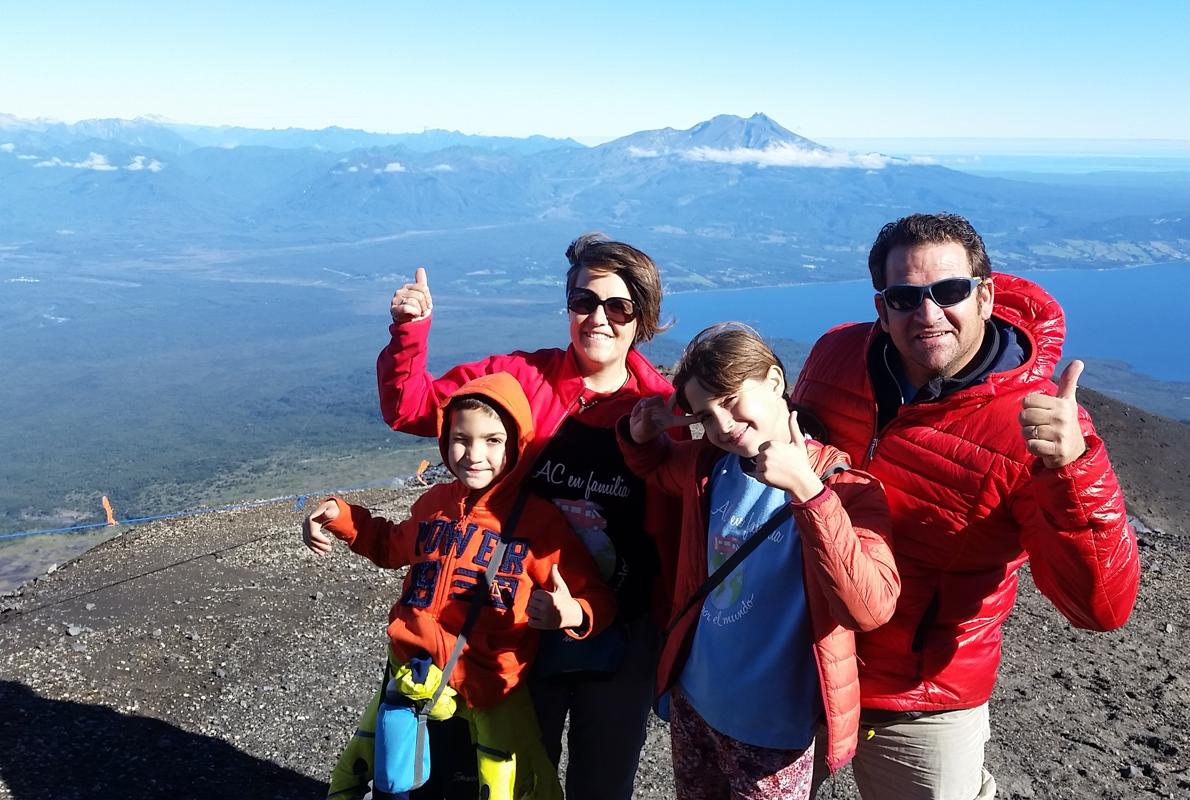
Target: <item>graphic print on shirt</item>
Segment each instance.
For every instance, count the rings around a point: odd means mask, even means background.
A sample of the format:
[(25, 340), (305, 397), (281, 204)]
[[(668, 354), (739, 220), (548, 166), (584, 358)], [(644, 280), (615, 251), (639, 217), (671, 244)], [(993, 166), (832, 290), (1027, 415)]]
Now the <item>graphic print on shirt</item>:
[[(720, 462), (708, 520), (708, 576), (712, 574), (736, 552), (753, 532), (760, 528), (774, 511), (785, 502), (783, 492), (773, 491), (739, 471), (737, 459), (725, 458)], [(702, 614), (704, 620), (720, 626), (733, 624), (748, 614), (755, 604), (755, 592), (745, 592), (748, 585), (749, 563), (745, 560), (736, 566), (732, 571), (712, 592), (705, 603)], [(768, 535), (769, 542), (779, 544), (786, 537), (785, 525)]]
[(619, 619), (630, 619), (646, 609), (652, 581), (659, 569), (659, 560), (653, 541), (642, 531), (645, 503), (644, 482), (625, 467), (613, 429), (589, 426), (570, 416), (551, 439), (529, 472), (529, 487), (532, 492), (551, 501), (560, 509), (593, 556), (606, 583), (616, 593), (620, 608)]
[[(472, 523), (460, 528), (460, 520), (434, 519), (419, 522), (414, 552), (416, 560), (411, 564), (405, 590), (399, 602), (406, 607), (429, 608), (434, 604), (436, 593), (444, 586), (451, 600), (466, 599), (483, 586), (483, 579), (500, 539), (500, 534)], [(514, 537), (509, 540), (491, 586), (487, 605), (501, 612), (513, 607), (529, 546), (528, 539)], [(445, 581), (441, 580), (442, 569), (453, 564), (453, 572)]]
[[(752, 510), (740, 516), (738, 506), (730, 501), (724, 501), (711, 510), (709, 526), (711, 530), (708, 575), (712, 574), (735, 553), (747, 538), (764, 523), (767, 517)], [(714, 590), (709, 599), (718, 610), (727, 609), (740, 602), (747, 571), (747, 562), (741, 562)], [(779, 529), (769, 536), (771, 541), (779, 542), (785, 534)]]

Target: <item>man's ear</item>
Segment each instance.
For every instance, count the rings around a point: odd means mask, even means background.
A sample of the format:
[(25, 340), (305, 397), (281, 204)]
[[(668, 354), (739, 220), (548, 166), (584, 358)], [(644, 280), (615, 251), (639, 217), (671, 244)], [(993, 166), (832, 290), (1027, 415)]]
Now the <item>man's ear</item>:
[(978, 307), (981, 317), (985, 322), (991, 318), (994, 305), (994, 286), (991, 276), (983, 281), (977, 289)]
[(885, 304), (883, 294), (876, 293), (874, 297), (874, 303), (882, 329), (885, 333), (889, 333), (888, 313)]

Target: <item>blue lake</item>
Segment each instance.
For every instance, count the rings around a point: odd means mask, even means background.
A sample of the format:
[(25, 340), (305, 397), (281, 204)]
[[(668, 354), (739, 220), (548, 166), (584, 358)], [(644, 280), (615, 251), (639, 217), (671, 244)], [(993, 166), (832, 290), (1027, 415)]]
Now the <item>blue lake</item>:
[[(1190, 263), (1179, 262), (1131, 269), (1034, 271), (1021, 273), (1046, 288), (1063, 306), (1067, 317), (1066, 357), (1087, 357), (1125, 361), (1136, 371), (1160, 380), (1190, 382), (1190, 356), (1185, 339)], [(827, 329), (842, 322), (875, 320), (872, 285), (866, 281), (676, 294), (665, 297), (665, 313), (677, 318), (671, 337), (682, 344), (708, 324), (729, 319), (746, 321), (767, 336), (812, 342)]]

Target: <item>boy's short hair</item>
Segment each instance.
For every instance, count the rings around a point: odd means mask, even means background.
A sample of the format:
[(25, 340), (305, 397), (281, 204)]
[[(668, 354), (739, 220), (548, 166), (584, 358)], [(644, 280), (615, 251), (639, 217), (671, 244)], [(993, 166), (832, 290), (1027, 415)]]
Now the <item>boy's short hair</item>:
[(453, 414), (458, 411), (465, 410), (481, 411), (501, 421), (508, 438), (505, 445), (505, 450), (508, 463), (505, 474), (515, 465), (519, 452), (518, 428), (512, 416), (502, 407), (484, 395), (470, 394), (454, 397), (445, 408), (442, 436), (446, 436), (453, 421)]
[(690, 409), (684, 389), (690, 380), (697, 379), (714, 398), (725, 397), (737, 391), (749, 379), (763, 380), (772, 366), (778, 366), (784, 375), (786, 370), (780, 359), (753, 328), (741, 322), (723, 322), (706, 328), (694, 337), (687, 346), (676, 367), (673, 381), (678, 403), (687, 413)]
[(662, 288), (659, 272), (654, 262), (647, 254), (628, 244), (612, 240), (603, 233), (594, 232), (581, 235), (571, 242), (566, 252), (569, 267), (566, 278), (566, 290), (568, 297), (576, 284), (578, 272), (584, 268), (597, 273), (602, 272), (613, 273), (625, 282), (632, 300), (638, 311), (636, 331), (633, 344), (651, 340), (655, 335), (668, 329), (670, 325), (660, 323)]

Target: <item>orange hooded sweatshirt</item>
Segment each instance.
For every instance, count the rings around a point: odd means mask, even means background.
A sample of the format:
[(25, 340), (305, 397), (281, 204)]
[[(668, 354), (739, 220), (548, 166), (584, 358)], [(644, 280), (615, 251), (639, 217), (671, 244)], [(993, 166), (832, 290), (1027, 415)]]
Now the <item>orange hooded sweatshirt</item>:
[[(325, 528), (379, 566), (393, 568), (409, 565), (399, 601), (390, 610), (388, 633), (395, 656), (405, 661), (425, 651), (440, 668), (447, 661), (472, 601), (470, 591), (480, 583), (520, 489), (523, 474), (529, 465), (523, 455), (534, 435), (530, 407), (521, 386), (507, 373), (495, 373), (467, 382), (450, 396), (477, 395), (504, 409), (515, 423), (516, 461), (483, 492), (473, 493), (459, 481), (431, 486), (412, 506), (410, 518), (398, 524), (371, 515), (367, 509), (335, 499), (341, 514)], [(555, 564), (589, 623), (582, 631), (567, 629), (568, 634), (579, 639), (605, 628), (615, 617), (615, 596), (602, 582), (593, 559), (554, 504), (529, 494), (495, 576), (495, 587), (480, 612), (449, 682), (473, 709), (497, 705), (523, 679), (538, 649), (538, 631), (529, 627), (526, 608), (531, 592), (537, 588), (553, 589), (550, 570)], [(446, 464), (448, 422), (439, 411), (439, 445)]]

